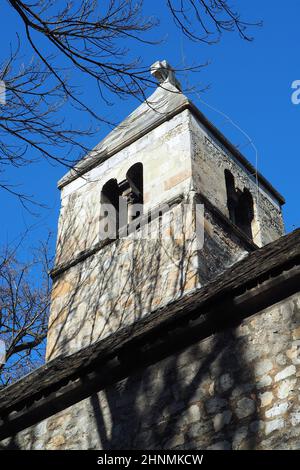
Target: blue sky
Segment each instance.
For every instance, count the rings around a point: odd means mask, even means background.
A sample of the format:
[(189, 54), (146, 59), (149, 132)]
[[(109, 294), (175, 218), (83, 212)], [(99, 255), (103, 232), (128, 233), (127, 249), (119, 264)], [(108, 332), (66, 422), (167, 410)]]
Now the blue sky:
[[(189, 42), (177, 29), (160, 0), (145, 0), (145, 14), (159, 15), (161, 23), (151, 35), (157, 38), (165, 37), (164, 42), (157, 46), (136, 45), (132, 53), (143, 57), (144, 63), (150, 65), (156, 60), (167, 59), (174, 67), (183, 68), (183, 55), (187, 64), (210, 62), (200, 73), (189, 73), (188, 80), (192, 85), (198, 83), (201, 87), (210, 86), (201, 97), (207, 103), (225, 113), (250, 136), (258, 150), (258, 168), (283, 195), (287, 201), (284, 211), (287, 232), (300, 225), (300, 216), (297, 205), (300, 189), (298, 182), (300, 166), (298, 137), (300, 121), (300, 107), (291, 103), (291, 85), (294, 80), (300, 79), (299, 58), (297, 47), (300, 41), (300, 30), (298, 24), (300, 13), (300, 0), (290, 0), (288, 8), (281, 2), (252, 0), (247, 2), (235, 1), (246, 20), (263, 20), (263, 27), (250, 30), (255, 39), (251, 43), (244, 41), (235, 33), (224, 34), (220, 43), (211, 46)], [(41, 202), (47, 205), (47, 209), (41, 209), (37, 217), (27, 213), (17, 200), (1, 192), (2, 216), (1, 243), (15, 239), (26, 227), (35, 225), (27, 245), (33, 245), (44, 238), (50, 229), (55, 235), (60, 202), (56, 182), (67, 170), (61, 166), (51, 166), (45, 161), (8, 173), (11, 179), (20, 183), (25, 191)], [(196, 96), (190, 96), (195, 103), (246, 156), (254, 164), (255, 156), (253, 149), (242, 134), (220, 115), (204, 105)], [(125, 101), (118, 101), (113, 107), (105, 108), (91, 83), (80, 80), (78, 82), (87, 100), (99, 100), (99, 111), (114, 120), (125, 118), (138, 104), (133, 98)], [(6, 20), (1, 22), (1, 42), (4, 50), (14, 38), (14, 34), (21, 26), (7, 4), (2, 2), (0, 15)], [(90, 144), (97, 144), (110, 130), (104, 124)], [(83, 115), (79, 116), (74, 113), (74, 126), (89, 122), (89, 117)], [(187, 78), (184, 74), (178, 77), (185, 87)], [(24, 53), (30, 52), (24, 42)]]

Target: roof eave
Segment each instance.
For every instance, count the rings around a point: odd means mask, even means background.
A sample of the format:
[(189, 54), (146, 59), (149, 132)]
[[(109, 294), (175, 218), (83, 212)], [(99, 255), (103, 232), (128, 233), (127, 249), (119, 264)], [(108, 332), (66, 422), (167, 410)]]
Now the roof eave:
[(239, 150), (226, 138), (222, 132), (218, 130), (192, 102), (186, 98), (183, 103), (163, 115), (158, 115), (155, 121), (118, 145), (114, 147), (99, 152), (95, 151), (95, 155), (93, 155), (93, 151), (86, 157), (82, 160), (62, 178), (58, 182), (58, 187), (60, 190), (71, 182), (78, 178), (105, 161), (128, 146), (165, 122), (171, 119), (182, 112), (187, 109), (212, 133), (229, 152), (233, 154), (238, 161), (252, 174), (257, 176), (258, 181), (270, 192), (272, 196), (276, 198), (280, 205), (285, 204), (285, 199), (259, 171), (258, 173), (255, 168)]

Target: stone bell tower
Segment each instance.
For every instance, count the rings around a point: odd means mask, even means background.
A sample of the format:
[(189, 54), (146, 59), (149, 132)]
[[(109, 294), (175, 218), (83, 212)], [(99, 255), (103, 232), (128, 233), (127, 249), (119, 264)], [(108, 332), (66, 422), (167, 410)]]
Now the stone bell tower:
[(162, 306), (201, 287), (249, 252), (283, 235), (281, 206), (285, 200), (251, 165), (245, 158), (205, 117), (184, 95), (172, 69), (166, 61), (154, 63), (150, 71), (159, 83), (154, 93), (105, 138), (98, 146), (59, 181), (58, 186), (61, 191), (61, 209), (59, 221), (56, 260), (52, 275), (54, 284), (47, 347), (48, 360), (62, 354), (69, 354), (136, 321)]

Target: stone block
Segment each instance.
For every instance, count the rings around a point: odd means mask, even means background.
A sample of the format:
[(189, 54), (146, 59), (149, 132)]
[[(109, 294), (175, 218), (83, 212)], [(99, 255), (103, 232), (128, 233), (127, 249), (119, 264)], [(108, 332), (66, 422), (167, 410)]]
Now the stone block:
[(291, 413), (291, 422), (293, 426), (296, 426), (300, 424), (300, 409), (299, 411), (295, 411)]
[(267, 435), (275, 431), (283, 428), (284, 426), (284, 420), (283, 418), (279, 418), (271, 421), (267, 421), (266, 423), (265, 432)]
[(262, 377), (258, 380), (257, 380), (255, 384), (257, 389), (261, 389), (262, 388), (267, 387), (272, 384), (272, 379), (269, 375), (265, 375), (267, 376)]
[(293, 340), (300, 340), (300, 327), (298, 327), (296, 328), (292, 331)]
[(188, 169), (186, 169), (181, 171), (175, 175), (171, 176), (169, 179), (164, 182), (164, 189), (165, 191), (169, 190), (175, 186), (182, 182), (191, 176), (191, 171)]
[(232, 415), (232, 412), (228, 410), (222, 413), (218, 413), (213, 419), (213, 423), (215, 431), (218, 432), (225, 426), (230, 423)]
[(287, 398), (294, 389), (295, 386), (297, 381), (296, 379), (284, 379), (277, 388), (277, 394), (278, 398), (283, 399)]
[(217, 413), (228, 405), (228, 404), (227, 400), (221, 398), (215, 397), (213, 398), (208, 400), (205, 405), (206, 407), (206, 409), (209, 414), (213, 414)]
[(265, 407), (270, 405), (272, 402), (274, 397), (272, 392), (266, 392), (259, 394), (260, 404), (261, 402), (261, 407)]
[(219, 387), (221, 391), (225, 392), (232, 388), (234, 384), (234, 380), (230, 374), (228, 373), (221, 375), (219, 379)]
[(256, 408), (256, 404), (252, 399), (245, 397), (238, 401), (236, 406), (235, 411), (236, 414), (239, 419), (242, 419), (249, 416), (255, 412)]
[(275, 405), (270, 409), (265, 412), (265, 414), (267, 418), (271, 418), (284, 414), (288, 410), (289, 404), (288, 402), (283, 402)]
[(248, 428), (245, 426), (241, 427), (234, 431), (234, 434), (232, 440), (232, 446), (233, 450), (239, 450), (241, 447), (242, 442), (245, 440), (248, 434)]
[(269, 359), (266, 359), (259, 361), (255, 364), (254, 369), (255, 374), (258, 376), (266, 375), (269, 372), (273, 369), (273, 364), (271, 360)]
[(286, 368), (279, 372), (275, 375), (275, 382), (286, 379), (286, 378), (291, 376), (295, 374), (296, 374), (296, 367), (293, 365), (287, 367)]

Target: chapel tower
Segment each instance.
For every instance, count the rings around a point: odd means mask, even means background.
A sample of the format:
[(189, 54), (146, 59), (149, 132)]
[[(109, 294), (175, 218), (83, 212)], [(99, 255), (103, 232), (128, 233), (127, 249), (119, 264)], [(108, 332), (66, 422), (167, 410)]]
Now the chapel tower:
[(184, 95), (171, 67), (166, 61), (154, 63), (150, 71), (159, 83), (154, 93), (104, 139), (98, 146), (59, 181), (58, 186), (61, 191), (61, 209), (59, 221), (56, 261), (52, 274), (54, 284), (47, 347), (47, 360), (62, 354), (69, 354), (122, 328), (149, 314), (160, 307), (201, 287), (251, 251), (280, 237), (284, 232), (281, 209), (284, 200), (265, 178), (259, 174), (245, 158), (205, 117)]

